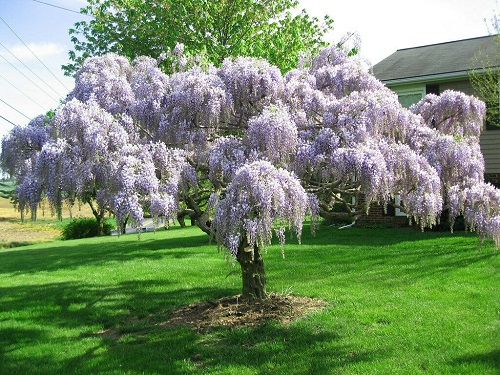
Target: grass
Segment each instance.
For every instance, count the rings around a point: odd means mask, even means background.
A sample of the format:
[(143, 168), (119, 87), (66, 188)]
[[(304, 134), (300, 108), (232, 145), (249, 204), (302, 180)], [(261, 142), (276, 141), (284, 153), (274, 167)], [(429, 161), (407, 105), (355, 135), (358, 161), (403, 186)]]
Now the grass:
[(329, 303), (325, 309), (284, 326), (270, 322), (257, 327), (233, 328), (216, 327), (202, 334), (185, 328), (165, 328), (159, 324), (167, 319), (171, 311), (193, 302), (237, 294), (240, 290), (240, 277), (230, 274), (231, 268), (201, 231), (193, 227), (143, 234), (140, 241), (134, 235), (48, 243), (0, 251), (0, 374), (324, 374), (498, 374), (500, 367), (500, 338), (499, 255), (489, 242), (480, 247), (477, 238), (471, 234), (423, 233), (410, 230), (355, 229), (337, 230), (322, 226), (314, 238), (305, 230), (302, 246), (289, 241), (282, 260), (279, 246), (271, 247), (265, 256), (268, 278), (268, 290), (322, 298)]

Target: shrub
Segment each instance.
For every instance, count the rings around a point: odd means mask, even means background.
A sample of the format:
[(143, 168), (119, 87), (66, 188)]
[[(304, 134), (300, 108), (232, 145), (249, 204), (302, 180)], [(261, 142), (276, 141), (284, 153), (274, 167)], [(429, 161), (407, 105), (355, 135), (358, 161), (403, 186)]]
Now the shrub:
[[(94, 237), (98, 235), (98, 224), (96, 218), (81, 218), (73, 220), (63, 227), (62, 234), (62, 240), (77, 239)], [(109, 235), (113, 225), (106, 220), (104, 220), (103, 231), (103, 235)]]

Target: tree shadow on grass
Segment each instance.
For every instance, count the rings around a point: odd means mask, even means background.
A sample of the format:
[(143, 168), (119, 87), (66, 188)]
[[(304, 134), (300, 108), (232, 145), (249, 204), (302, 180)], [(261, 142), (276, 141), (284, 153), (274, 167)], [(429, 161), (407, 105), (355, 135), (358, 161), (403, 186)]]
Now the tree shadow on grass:
[(205, 373), (300, 374), (318, 374), (335, 373), (337, 369), (357, 363), (374, 361), (387, 355), (383, 351), (363, 352), (341, 345), (339, 336), (331, 332), (316, 332), (306, 327), (290, 325), (284, 326), (272, 323), (267, 323), (253, 328), (216, 328), (204, 334), (198, 334), (186, 328), (173, 328), (153, 327), (145, 334), (130, 333), (118, 339), (109, 338), (89, 349), (83, 354), (72, 358), (63, 364), (62, 370), (78, 369), (77, 373), (84, 374), (91, 373), (97, 369), (104, 373), (198, 374)]
[(215, 327), (201, 334), (184, 327), (168, 327), (163, 324), (174, 310), (193, 302), (216, 299), (235, 294), (235, 289), (206, 287), (180, 288), (176, 286), (176, 274), (163, 280), (127, 280), (116, 284), (102, 285), (76, 281), (4, 287), (0, 288), (0, 374), (24, 374), (73, 373), (79, 374), (100, 373), (112, 374), (135, 373), (179, 374), (245, 370), (258, 374), (276, 373), (289, 374), (321, 374), (358, 362), (375, 360), (385, 354), (381, 352), (358, 352), (353, 348), (344, 347), (338, 334), (312, 325), (300, 324), (281, 325), (271, 322), (259, 326), (235, 328)]
[[(418, 281), (425, 277), (455, 273), (459, 270), (482, 263), (493, 261), (498, 257), (498, 251), (481, 249), (478, 241), (476, 248), (474, 235), (469, 233), (456, 234), (435, 232), (426, 233), (391, 230), (340, 230), (326, 231), (322, 228), (316, 236), (305, 235), (300, 246), (285, 248), (286, 257), (284, 262), (317, 270), (325, 270), (323, 275), (349, 275), (356, 280), (383, 284), (389, 287)], [(275, 267), (275, 262), (282, 262), (281, 258), (267, 262), (267, 269), (277, 268), (275, 279), (283, 280), (290, 271), (286, 266)], [(317, 279), (318, 272), (312, 272), (310, 275), (303, 273), (303, 282), (313, 281)]]
[(490, 373), (497, 373), (497, 371), (500, 371), (500, 349), (496, 349), (489, 352), (485, 353), (461, 357), (453, 361), (453, 365), (472, 365), (477, 364), (483, 368), (485, 366), (493, 371)]
[(335, 373), (337, 369), (360, 362), (372, 361), (385, 355), (382, 351), (372, 352), (364, 352), (342, 345), (342, 339), (336, 332), (323, 330), (318, 327), (297, 324), (281, 325), (271, 322), (254, 327), (230, 330), (226, 329), (215, 329), (212, 333), (201, 338), (197, 347), (197, 352), (191, 357), (191, 361), (204, 369), (231, 368), (250, 369), (252, 373), (259, 374), (277, 373), (282, 374), (320, 374)]
[[(121, 373), (118, 369), (126, 369), (129, 363), (140, 363), (149, 374), (148, 363), (154, 356), (161, 356), (163, 373), (168, 373), (177, 357), (168, 355), (170, 345), (185, 349), (192, 345), (195, 334), (187, 330), (157, 330), (158, 325), (174, 310), (193, 301), (218, 298), (224, 295), (234, 294), (234, 290), (204, 287), (196, 288), (175, 288), (175, 274), (171, 280), (143, 280), (122, 282), (116, 285), (102, 286), (76, 282), (49, 283), (41, 285), (25, 285), (0, 288), (0, 374), (41, 374), (74, 372), (83, 374), (100, 373), (106, 369), (105, 373)], [(118, 330), (119, 341), (103, 333), (111, 329)], [(127, 335), (134, 335), (132, 342), (128, 342)], [(73, 355), (64, 354), (71, 348)], [(142, 358), (129, 357), (136, 355)]]
[(172, 311), (186, 304), (202, 300), (219, 298), (223, 296), (234, 294), (235, 290), (224, 288), (198, 287), (190, 288), (176, 288), (177, 283), (174, 274), (171, 279), (157, 280), (137, 280), (125, 281), (115, 285), (97, 285), (75, 282), (47, 283), (40, 285), (29, 285), (5, 287), (0, 287), (0, 316), (5, 316), (19, 324), (34, 324), (41, 327), (64, 328), (75, 328), (89, 326), (98, 326), (102, 328), (126, 326), (132, 318), (142, 318), (152, 315), (157, 319), (162, 320)]
[[(52, 246), (46, 245), (42, 248), (34, 247), (0, 252), (0, 274), (11, 274), (16, 275), (44, 271), (48, 272), (66, 269), (70, 270), (81, 266), (102, 265), (112, 262), (123, 262), (135, 259), (145, 259), (156, 260), (164, 258), (184, 258), (197, 256), (200, 252), (200, 248), (206, 247), (209, 243), (209, 238), (205, 233), (184, 238), (171, 236), (167, 238), (163, 236), (159, 238), (150, 233), (147, 239), (128, 238), (128, 240), (124, 240), (117, 237), (104, 237), (100, 243), (95, 241), (84, 242), (80, 241), (71, 241), (57, 242)], [(216, 254), (216, 247), (212, 245), (214, 252)]]
[(35, 342), (41, 341), (47, 339), (47, 335), (40, 329), (35, 329), (16, 327), (9, 327), (0, 329), (0, 363), (6, 362), (4, 357), (8, 353), (13, 352), (23, 347), (31, 344)]

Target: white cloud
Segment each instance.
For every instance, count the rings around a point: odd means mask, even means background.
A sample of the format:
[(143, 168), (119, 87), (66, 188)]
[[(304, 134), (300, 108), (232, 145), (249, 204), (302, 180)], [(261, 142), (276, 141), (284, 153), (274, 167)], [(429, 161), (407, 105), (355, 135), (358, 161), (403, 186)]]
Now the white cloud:
[(18, 44), (10, 48), (10, 52), (16, 56), (19, 59), (23, 61), (35, 60), (36, 59), (33, 53), (40, 59), (52, 57), (58, 55), (65, 52), (64, 46), (58, 44), (52, 43), (28, 43), (29, 50), (24, 44)]

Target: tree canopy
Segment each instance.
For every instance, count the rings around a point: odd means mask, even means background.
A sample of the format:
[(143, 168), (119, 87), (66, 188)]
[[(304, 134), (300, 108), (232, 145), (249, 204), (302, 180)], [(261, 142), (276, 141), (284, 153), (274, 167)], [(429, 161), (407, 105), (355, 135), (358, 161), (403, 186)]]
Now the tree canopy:
[(70, 32), (75, 47), (69, 56), (72, 63), (62, 66), (67, 74), (73, 74), (78, 70), (86, 57), (102, 55), (111, 52), (132, 58), (143, 55), (157, 58), (166, 50), (175, 47), (176, 43), (183, 43), (192, 54), (205, 53), (207, 60), (216, 65), (220, 65), (225, 57), (248, 56), (265, 58), (272, 64), (279, 66), (282, 71), (287, 71), (296, 66), (300, 53), (314, 53), (327, 44), (325, 40), (326, 34), (333, 29), (333, 20), (326, 16), (322, 22), (317, 18), (309, 16), (304, 10), (300, 13), (296, 11), (298, 0), (224, 0), (220, 1), (206, 0), (177, 1), (171, 0), (88, 0), (88, 5), (81, 9), (82, 13), (93, 17), (92, 21), (79, 21)]
[(482, 49), (476, 53), (472, 62), (475, 67), (469, 71), (469, 77), (476, 94), (486, 103), (487, 107), (486, 117), (487, 125), (500, 129), (500, 15), (495, 13), (491, 21), (491, 29), (487, 27), (496, 45), (495, 53), (491, 54)]
[(395, 204), (394, 195), (400, 195), (402, 203), (398, 206), (423, 229), (437, 224), (442, 210), (449, 210), (451, 220), (462, 214), (469, 228), (500, 243), (500, 191), (484, 181), (484, 161), (478, 144), (486, 106), (479, 99), (454, 91), (445, 91), (439, 96), (430, 94), (408, 110), (400, 106), (396, 95), (375, 78), (361, 59), (338, 47), (328, 47), (284, 75), (266, 60), (252, 57), (226, 58), (220, 66), (187, 64), (180, 45), (172, 53), (172, 74), (164, 74), (157, 59), (139, 56), (132, 61), (112, 53), (86, 59), (76, 77), (76, 87), (51, 120), (41, 116), (24, 127), (15, 127), (2, 141), (2, 166), (17, 178), (20, 207), (34, 212), (45, 195), (55, 210), (79, 200), (98, 208), (96, 218), (104, 211), (113, 212), (121, 224), (128, 218), (140, 229), (145, 211), (157, 218), (189, 215), (195, 224), (215, 238), (242, 266), (244, 297), (265, 297), (265, 276), (261, 250), (275, 233), (283, 245), (287, 226), (300, 234), (305, 215), (355, 219), (368, 212), (372, 203)]
[[(484, 60), (482, 61), (483, 67), (482, 71), (476, 70), (472, 71), (469, 75), (474, 88), (479, 97), (487, 103), (488, 109), (486, 115), (488, 125), (500, 128), (500, 104), (499, 100), (500, 96), (500, 73), (498, 67), (494, 68), (489, 60), (490, 56), (483, 56)], [(495, 40), (500, 50), (500, 34)], [(500, 61), (499, 59), (500, 53), (497, 57), (497, 61)]]

